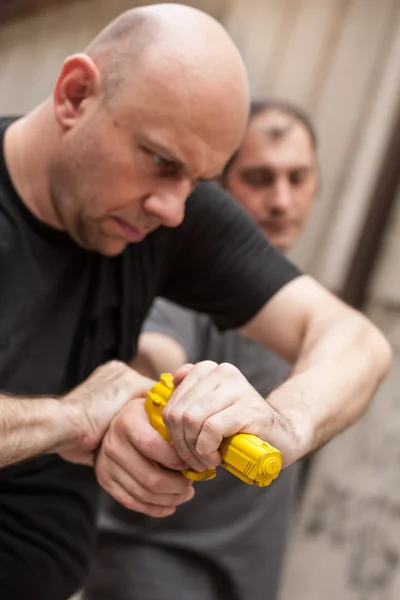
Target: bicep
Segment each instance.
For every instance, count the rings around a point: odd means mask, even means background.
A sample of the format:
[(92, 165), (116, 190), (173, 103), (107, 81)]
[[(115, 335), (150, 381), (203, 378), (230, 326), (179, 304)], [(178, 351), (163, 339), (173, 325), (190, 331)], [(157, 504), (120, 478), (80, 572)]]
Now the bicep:
[(306, 334), (310, 329), (311, 324), (320, 331), (323, 327), (323, 322), (327, 323), (336, 317), (339, 312), (345, 308), (344, 304), (309, 276), (303, 275), (288, 283), (277, 292), (263, 307), (239, 332), (271, 349), (291, 363), (295, 362), (300, 353)]
[(156, 332), (143, 332), (140, 336), (138, 342), (137, 355), (130, 365), (136, 370), (147, 376), (158, 379), (160, 374), (168, 372), (174, 374), (179, 367), (188, 362), (188, 357), (186, 352), (182, 345), (168, 335)]

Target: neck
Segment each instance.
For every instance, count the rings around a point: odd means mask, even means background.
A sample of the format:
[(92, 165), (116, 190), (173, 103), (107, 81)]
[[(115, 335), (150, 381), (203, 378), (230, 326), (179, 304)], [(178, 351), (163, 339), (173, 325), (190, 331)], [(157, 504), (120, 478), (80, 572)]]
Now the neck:
[(6, 130), (4, 141), (4, 149), (5, 159), (11, 180), (16, 191), (27, 208), (40, 220), (57, 229), (64, 229), (56, 213), (51, 199), (48, 168), (49, 163), (56, 140), (56, 132), (51, 114), (52, 106), (49, 99), (24, 117), (14, 122)]

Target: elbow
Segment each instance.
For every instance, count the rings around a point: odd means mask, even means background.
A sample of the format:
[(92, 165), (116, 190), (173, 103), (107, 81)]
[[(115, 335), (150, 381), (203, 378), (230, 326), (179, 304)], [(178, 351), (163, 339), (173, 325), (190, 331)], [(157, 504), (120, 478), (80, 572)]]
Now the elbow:
[(391, 347), (388, 341), (380, 331), (378, 331), (379, 337), (380, 350), (379, 351), (381, 359), (382, 365), (383, 377), (387, 374), (391, 366), (393, 358), (393, 352)]
[(380, 381), (386, 376), (392, 363), (393, 355), (392, 349), (388, 341), (384, 335), (376, 326), (369, 322), (368, 326), (369, 336), (368, 334), (369, 341), (368, 343), (371, 350), (371, 367), (375, 372)]

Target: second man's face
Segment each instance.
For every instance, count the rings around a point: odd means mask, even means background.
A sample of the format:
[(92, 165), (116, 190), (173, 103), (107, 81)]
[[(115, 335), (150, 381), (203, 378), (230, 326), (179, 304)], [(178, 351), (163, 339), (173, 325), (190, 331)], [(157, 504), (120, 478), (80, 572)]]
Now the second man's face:
[(304, 125), (277, 111), (269, 111), (253, 118), (237, 155), (227, 174), (225, 183), (228, 190), (242, 205), (257, 223), (273, 245), (283, 252), (290, 249), (303, 229), (318, 188), (318, 173), (316, 157), (309, 134)]

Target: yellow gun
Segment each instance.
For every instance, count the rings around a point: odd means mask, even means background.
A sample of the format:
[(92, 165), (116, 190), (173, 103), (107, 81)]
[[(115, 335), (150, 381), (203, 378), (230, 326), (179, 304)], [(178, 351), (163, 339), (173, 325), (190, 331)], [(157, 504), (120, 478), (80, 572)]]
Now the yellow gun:
[[(269, 485), (279, 475), (282, 464), (282, 457), (280, 451), (254, 435), (250, 434), (240, 433), (224, 439), (219, 449), (222, 458), (221, 465), (227, 470), (246, 483), (264, 487)], [(147, 394), (145, 405), (151, 424), (167, 442), (172, 442), (162, 418), (162, 412), (170, 396), (174, 390), (172, 374), (162, 374), (159, 380)], [(202, 472), (191, 470), (182, 471), (187, 478), (198, 481), (210, 479), (216, 477), (216, 469), (209, 469)]]

